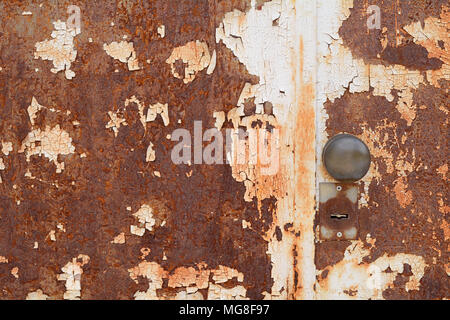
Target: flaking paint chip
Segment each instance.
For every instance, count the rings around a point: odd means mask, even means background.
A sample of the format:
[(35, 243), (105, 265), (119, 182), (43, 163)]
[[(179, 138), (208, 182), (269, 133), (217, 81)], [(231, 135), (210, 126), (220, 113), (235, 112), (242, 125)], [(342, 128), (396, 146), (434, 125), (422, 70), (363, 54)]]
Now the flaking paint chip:
[(13, 142), (9, 142), (5, 141), (7, 142), (2, 141), (2, 151), (4, 155), (8, 156), (11, 151), (13, 150), (12, 143)]
[(146, 122), (151, 122), (155, 120), (158, 114), (162, 116), (161, 117), (165, 126), (168, 126), (170, 122), (168, 110), (168, 104), (157, 103), (153, 105), (149, 105), (149, 107), (147, 111)]
[(130, 228), (131, 235), (132, 234), (139, 236), (143, 236), (145, 233), (145, 228), (142, 228), (135, 225), (131, 225)]
[(48, 237), (49, 237), (51, 241), (56, 241), (56, 234), (55, 230), (51, 230), (48, 235)]
[(17, 280), (19, 277), (19, 268), (17, 267), (13, 267), (11, 270), (11, 275), (13, 275)]
[(218, 129), (216, 130), (221, 130), (223, 125), (225, 121), (225, 112), (221, 111), (219, 112), (215, 112), (214, 111), (213, 116), (215, 119), (215, 127)]
[(66, 292), (64, 294), (64, 299), (73, 300), (79, 300), (81, 297), (81, 279), (83, 272), (83, 266), (90, 262), (90, 257), (83, 254), (81, 254), (74, 258), (70, 261), (63, 267), (61, 269), (63, 273), (57, 275), (57, 280), (61, 281), (65, 281)]
[(118, 244), (124, 244), (126, 240), (125, 235), (125, 233), (123, 232), (119, 234), (115, 237), (114, 238), (111, 242), (111, 243)]
[(139, 223), (139, 226), (135, 226), (135, 230), (141, 234), (141, 232), (143, 236), (142, 229), (150, 231), (152, 231), (156, 223), (156, 221), (153, 216), (153, 210), (149, 205), (145, 204), (141, 206), (141, 207), (137, 212), (132, 215), (137, 218)]
[(47, 300), (48, 296), (49, 295), (44, 294), (44, 292), (40, 289), (37, 290), (33, 292), (31, 292), (27, 294), (26, 300)]
[(112, 129), (114, 133), (115, 137), (117, 137), (119, 130), (120, 126), (124, 126), (127, 125), (125, 119), (120, 117), (119, 116), (118, 114), (110, 111), (108, 113), (109, 118), (110, 116), (110, 121), (107, 123), (106, 128), (112, 128)]

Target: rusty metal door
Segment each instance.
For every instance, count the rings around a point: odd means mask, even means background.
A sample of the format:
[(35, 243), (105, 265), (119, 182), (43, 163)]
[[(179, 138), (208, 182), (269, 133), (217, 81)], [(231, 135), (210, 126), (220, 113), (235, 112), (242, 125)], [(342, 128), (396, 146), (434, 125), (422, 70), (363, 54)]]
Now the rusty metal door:
[[(166, 0), (144, 1), (119, 0), (115, 1), (0, 1), (0, 299), (448, 299), (448, 168), (449, 10), (448, 1), (348, 0)], [(367, 175), (350, 186), (332, 179), (322, 163), (322, 151), (329, 138), (341, 133), (353, 134), (368, 146), (372, 161)], [(321, 200), (321, 186), (331, 186), (355, 200), (350, 225), (355, 231), (351, 236), (321, 237), (320, 229), (327, 223), (319, 213), (327, 202)]]

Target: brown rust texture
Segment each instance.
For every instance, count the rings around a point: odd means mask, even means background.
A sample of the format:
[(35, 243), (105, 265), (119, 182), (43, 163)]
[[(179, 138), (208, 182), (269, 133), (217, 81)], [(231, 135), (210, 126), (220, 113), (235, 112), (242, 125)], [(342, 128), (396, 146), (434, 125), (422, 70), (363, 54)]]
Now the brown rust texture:
[[(329, 101), (325, 105), (329, 118), (326, 123), (326, 129), (329, 136), (344, 132), (350, 133), (362, 138), (370, 147), (378, 176), (370, 181), (367, 205), (359, 210), (360, 236), (363, 241), (369, 233), (371, 238), (376, 240), (370, 255), (363, 259), (368, 264), (386, 253), (390, 257), (402, 252), (422, 256), (427, 265), (418, 290), (405, 290), (405, 282), (410, 276), (410, 266), (406, 264), (403, 273), (399, 273), (392, 286), (383, 291), (383, 297), (390, 299), (437, 299), (448, 298), (449, 287), (448, 264), (449, 259), (448, 212), (448, 131), (449, 81), (442, 78), (436, 83), (425, 81), (412, 90), (412, 106), (417, 106), (414, 114), (408, 118), (397, 109), (401, 98), (400, 90), (392, 89), (393, 101), (374, 93), (373, 87), (367, 92), (351, 93), (348, 89), (344, 95), (333, 102)], [(405, 31), (404, 27), (418, 21), (423, 24), (426, 18), (433, 17), (448, 25), (448, 16), (444, 19), (443, 12), (448, 12), (448, 1), (369, 1), (380, 7), (382, 20), (381, 30), (368, 30), (365, 25), (367, 18), (366, 10), (368, 1), (355, 1), (349, 17), (342, 25), (339, 31), (345, 46), (351, 50), (353, 56), (372, 64), (380, 64), (387, 67), (396, 64), (406, 67), (406, 71), (419, 70), (424, 76), (426, 71), (440, 69), (445, 62), (445, 55), (439, 57), (432, 55), (426, 47), (412, 41), (412, 37)], [(351, 242), (323, 242), (316, 245), (316, 266), (318, 270), (334, 265), (343, 258), (345, 250)], [(432, 40), (448, 51), (448, 31), (444, 32)], [(321, 277), (326, 278), (328, 270)]]
[[(24, 299), (28, 293), (40, 290), (51, 299), (62, 299), (65, 291), (64, 282), (57, 279), (62, 267), (81, 254), (88, 256), (90, 261), (76, 262), (82, 268), (81, 285), (83, 299), (133, 299), (134, 292), (147, 290), (149, 281), (139, 276), (135, 282), (128, 272), (144, 260), (158, 263), (169, 275), (178, 267), (192, 267), (197, 270), (200, 262), (212, 270), (222, 265), (236, 270), (244, 275), (242, 285), (247, 290), (246, 298), (260, 299), (264, 291), (270, 292), (272, 283), (270, 259), (267, 254), (267, 243), (262, 237), (269, 228), (276, 205), (276, 198), (263, 199), (259, 209), (257, 201), (244, 202), (245, 186), (233, 179), (230, 166), (174, 165), (170, 158), (170, 150), (176, 144), (165, 137), (179, 126), (193, 131), (193, 122), (200, 119), (207, 128), (214, 127), (213, 111), (228, 111), (234, 107), (246, 82), (258, 83), (222, 43), (215, 43), (215, 30), (225, 13), (237, 9), (244, 11), (248, 9), (250, 1), (181, 0), (177, 1), (125, 1), (45, 1), (41, 8), (36, 1), (0, 1), (0, 140), (12, 142), (13, 151), (3, 158), (6, 169), (0, 172), (3, 181), (0, 185), (0, 255), (9, 262), (0, 264), (0, 299)], [(80, 6), (82, 14), (82, 33), (73, 39), (78, 56), (71, 66), (76, 75), (70, 82), (64, 76), (64, 72), (51, 73), (52, 62), (33, 58), (35, 43), (50, 37), (54, 21), (67, 19), (67, 7), (72, 4)], [(214, 74), (199, 73), (188, 86), (173, 76), (166, 61), (174, 48), (196, 40), (206, 42), (211, 53), (215, 48), (217, 55), (217, 64)], [(58, 155), (57, 162), (64, 162), (62, 173), (56, 173), (55, 163), (43, 156), (31, 156), (28, 163), (24, 153), (18, 152), (24, 140), (32, 129), (52, 128), (57, 125), (69, 134), (76, 149), (73, 153)], [(121, 42), (124, 35), (133, 42), (141, 70), (129, 72), (126, 65), (108, 56), (103, 49), (103, 43)], [(125, 109), (125, 100), (133, 96), (145, 104), (168, 103), (170, 124), (164, 127), (161, 117), (142, 126), (137, 105), (132, 103)], [(130, 233), (130, 226), (137, 222), (133, 214), (145, 204), (151, 204), (157, 227), (140, 237)], [(127, 121), (119, 129), (115, 138), (113, 130), (105, 128), (110, 110)], [(34, 96), (42, 107), (37, 113), (32, 127), (27, 110)], [(168, 287), (167, 278), (157, 293), (162, 297), (173, 297), (178, 289)], [(151, 141), (154, 146), (156, 161), (145, 162), (147, 147)], [(159, 37), (157, 30), (160, 25), (165, 25), (165, 38)], [(242, 218), (251, 223), (252, 228), (242, 228)], [(12, 268), (18, 268), (18, 277), (11, 273)], [(223, 287), (232, 287), (235, 280), (231, 280)], [(32, 11), (33, 15), (22, 15), (22, 11)], [(157, 170), (162, 177), (154, 176)]]

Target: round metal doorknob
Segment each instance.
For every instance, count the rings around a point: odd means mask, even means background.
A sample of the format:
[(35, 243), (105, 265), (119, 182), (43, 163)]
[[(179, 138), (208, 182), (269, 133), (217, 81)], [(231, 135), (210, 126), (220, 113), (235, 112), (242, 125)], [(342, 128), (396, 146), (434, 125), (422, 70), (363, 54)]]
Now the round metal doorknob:
[(323, 158), (323, 162), (329, 174), (338, 181), (356, 181), (364, 177), (369, 170), (371, 159), (369, 150), (365, 143), (353, 135), (347, 134), (338, 134), (329, 140), (324, 147), (322, 156)]

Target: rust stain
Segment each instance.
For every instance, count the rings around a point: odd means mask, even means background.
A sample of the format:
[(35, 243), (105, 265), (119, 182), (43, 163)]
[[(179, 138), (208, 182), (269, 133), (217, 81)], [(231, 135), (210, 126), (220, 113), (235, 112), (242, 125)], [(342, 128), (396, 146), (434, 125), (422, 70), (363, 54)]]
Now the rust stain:
[[(339, 34), (344, 42), (344, 45), (351, 48), (354, 55), (363, 59), (367, 63), (379, 63), (398, 64), (414, 70), (434, 70), (439, 69), (444, 62), (438, 58), (429, 56), (426, 48), (420, 44), (410, 41), (410, 35), (402, 28), (412, 22), (418, 22), (423, 23), (427, 17), (439, 17), (443, 6), (448, 5), (447, 1), (443, 0), (433, 1), (428, 3), (423, 1), (418, 0), (405, 2), (401, 0), (397, 5), (395, 0), (386, 1), (378, 0), (376, 1), (371, 1), (369, 5), (377, 5), (381, 10), (382, 23), (381, 27), (388, 31), (382, 37), (382, 30), (373, 29), (367, 34), (366, 22), (367, 18), (366, 12), (367, 6), (363, 1), (355, 1), (349, 18), (343, 22)], [(383, 47), (381, 40), (385, 36), (388, 43)]]

